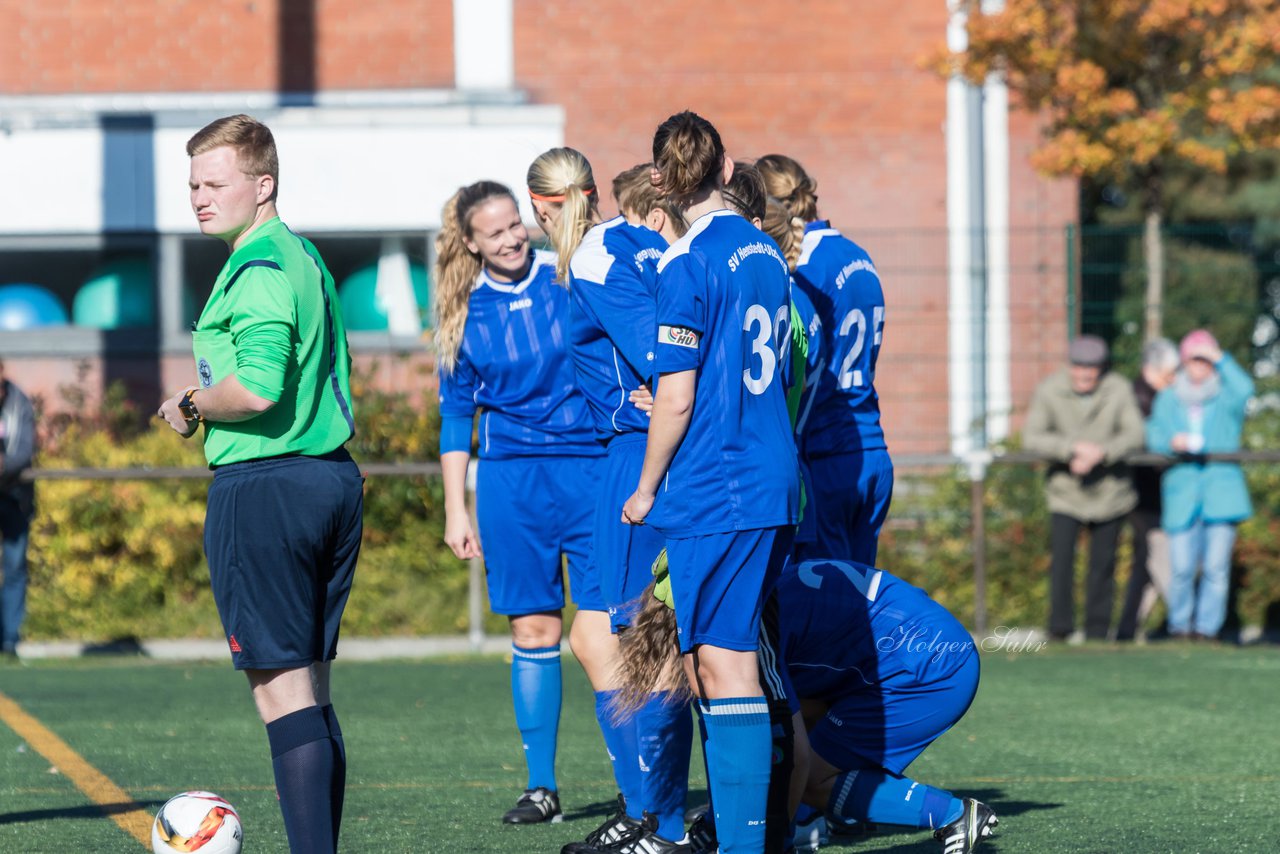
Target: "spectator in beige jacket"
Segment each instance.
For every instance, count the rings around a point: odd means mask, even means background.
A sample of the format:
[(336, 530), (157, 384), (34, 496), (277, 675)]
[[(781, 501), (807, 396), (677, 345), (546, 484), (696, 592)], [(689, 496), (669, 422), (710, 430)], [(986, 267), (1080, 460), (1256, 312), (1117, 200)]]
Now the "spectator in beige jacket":
[(1089, 568), (1086, 589), (1085, 638), (1106, 640), (1110, 630), (1114, 593), (1114, 572), (1117, 540), (1124, 519), (1138, 501), (1126, 457), (1144, 448), (1145, 426), (1130, 386), (1124, 379), (1107, 371), (1108, 353), (1105, 341), (1087, 334), (1070, 342), (1068, 367), (1043, 380), (1033, 394), (1024, 431), (1024, 447), (1049, 459), (1046, 488), (1051, 520), (1051, 548), (1049, 633), (1054, 639), (1066, 640), (1075, 630), (1074, 595), (1074, 568), (1076, 544), (1081, 526), (1090, 532)]

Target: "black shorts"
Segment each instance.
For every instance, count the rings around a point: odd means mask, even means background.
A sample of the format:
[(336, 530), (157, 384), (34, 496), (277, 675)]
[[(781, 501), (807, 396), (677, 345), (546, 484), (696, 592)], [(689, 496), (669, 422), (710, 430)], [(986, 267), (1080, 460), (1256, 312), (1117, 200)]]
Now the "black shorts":
[(342, 448), (322, 457), (288, 456), (230, 464), (217, 468), (209, 491), (204, 541), (213, 592), (236, 669), (292, 669), (335, 658), (341, 616), (349, 595), (362, 535), (363, 477), (348, 453)]

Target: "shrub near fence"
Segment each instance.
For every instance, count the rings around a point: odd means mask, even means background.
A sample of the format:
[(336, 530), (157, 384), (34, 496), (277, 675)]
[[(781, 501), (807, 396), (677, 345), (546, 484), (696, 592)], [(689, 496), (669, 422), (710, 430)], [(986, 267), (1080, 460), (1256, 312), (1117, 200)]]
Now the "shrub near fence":
[[(28, 617), (23, 634), (30, 639), (72, 638), (97, 642), (130, 637), (220, 637), (221, 631), (209, 588), (202, 541), (207, 479), (129, 481), (43, 480), (37, 483), (38, 508), (31, 535)], [(357, 578), (344, 621), (347, 636), (445, 634), (465, 631), (467, 615), (467, 567), (443, 545), (443, 494), (438, 478), (382, 476), (367, 481), (364, 540)], [(203, 467), (205, 463), (198, 441), (183, 442), (159, 421), (140, 418), (139, 409), (114, 388), (99, 412), (76, 418), (61, 417), (44, 424), (45, 442), (38, 464), (43, 468)], [(415, 405), (408, 394), (387, 394), (355, 375), (357, 437), (349, 446), (360, 463), (432, 459), (438, 445), (438, 415), (434, 406)]]
[[(127, 637), (219, 637), (220, 629), (209, 590), (201, 540), (208, 480), (134, 481), (44, 480), (37, 484), (38, 513), (32, 531), (28, 639), (71, 638), (98, 642)], [(466, 630), (468, 572), (443, 544), (443, 494), (438, 478), (377, 476), (367, 482), (364, 542), (359, 570), (343, 627), (347, 636), (453, 634)], [(961, 468), (901, 471), (878, 562), (932, 595), (971, 625), (974, 595), (969, 482)], [(1047, 615), (1048, 523), (1040, 466), (996, 465), (989, 468), (985, 490), (989, 627), (1042, 628)], [(49, 435), (39, 465), (48, 468), (200, 467), (205, 463), (198, 442), (183, 442), (155, 421), (140, 429), (136, 410), (115, 391), (99, 414), (45, 424)], [(1237, 609), (1244, 624), (1274, 623), (1280, 597), (1280, 464), (1245, 465), (1257, 513), (1241, 527), (1235, 558), (1244, 578)], [(438, 419), (434, 404), (415, 406), (408, 395), (382, 393), (358, 377), (352, 379), (359, 428), (351, 450), (362, 463), (431, 460), (437, 447)], [(1280, 412), (1265, 408), (1247, 422), (1247, 448), (1280, 448)], [(1129, 570), (1129, 547), (1126, 533), (1117, 565), (1117, 611)], [(503, 620), (489, 615), (487, 629), (500, 632)]]

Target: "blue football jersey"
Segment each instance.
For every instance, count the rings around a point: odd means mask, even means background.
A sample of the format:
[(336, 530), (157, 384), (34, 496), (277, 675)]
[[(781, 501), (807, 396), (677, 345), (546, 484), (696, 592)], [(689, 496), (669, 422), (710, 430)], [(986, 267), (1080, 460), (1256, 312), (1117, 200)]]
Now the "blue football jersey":
[(723, 209), (704, 215), (664, 254), (659, 264), (657, 308), (658, 337), (655, 363), (658, 374), (696, 370), (695, 402), (687, 433), (676, 452), (648, 519), (668, 537), (684, 537), (795, 524), (798, 506), (798, 465), (782, 374), (790, 355), (790, 301), (787, 265), (775, 243), (740, 216)]
[(882, 287), (874, 264), (863, 249), (821, 220), (807, 225), (794, 278), (815, 306), (822, 326), (823, 366), (818, 373), (811, 405), (803, 413), (797, 428), (805, 455), (811, 457), (886, 448), (874, 383), (876, 364), (880, 350), (886, 309)]
[(904, 673), (925, 681), (948, 676), (961, 666), (975, 646), (970, 635), (953, 615), (918, 588), (885, 571), (851, 561), (813, 560), (785, 567), (776, 589), (781, 617), (781, 649), (798, 698), (830, 700), (869, 685), (876, 685)]
[(652, 378), (657, 330), (656, 317), (657, 263), (668, 246), (659, 234), (645, 227), (631, 226), (620, 216), (591, 228), (574, 254), (569, 269), (572, 350), (578, 382), (592, 414), (597, 437), (604, 440), (622, 433), (647, 432), (650, 417), (629, 402), (629, 393)]
[(555, 254), (536, 251), (528, 274), (520, 282), (498, 282), (482, 271), (469, 298), (467, 319), (455, 369), (440, 375), (440, 410), (443, 419), (470, 417), (480, 408), (479, 456), (494, 459), (549, 455), (602, 455), (602, 449), (595, 440), (586, 401), (578, 389), (570, 353), (569, 330), (570, 301), (568, 291), (555, 283)]

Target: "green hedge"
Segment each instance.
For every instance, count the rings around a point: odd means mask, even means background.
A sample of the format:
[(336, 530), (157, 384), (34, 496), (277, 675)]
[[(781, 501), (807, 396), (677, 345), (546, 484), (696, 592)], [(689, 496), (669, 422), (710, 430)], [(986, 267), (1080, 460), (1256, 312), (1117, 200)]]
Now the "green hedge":
[[(38, 510), (31, 535), (28, 616), (23, 634), (29, 639), (69, 638), (99, 641), (133, 637), (220, 637), (221, 631), (209, 589), (202, 542), (207, 480), (119, 481), (44, 480), (37, 485)], [(467, 617), (467, 568), (443, 544), (443, 496), (438, 478), (382, 476), (367, 481), (364, 543), (357, 578), (343, 624), (348, 636), (441, 634), (464, 631)], [(100, 411), (79, 419), (61, 415), (44, 424), (47, 438), (38, 464), (48, 468), (163, 466), (202, 466), (204, 461), (199, 441), (184, 442), (158, 421), (146, 422), (118, 387), (111, 390)], [(358, 425), (351, 451), (361, 463), (432, 459), (439, 439), (436, 407), (416, 404), (413, 399), (434, 399), (434, 394), (385, 393), (361, 375), (352, 378)], [(416, 378), (423, 389), (432, 382), (425, 372)], [(491, 618), (491, 630), (504, 624)]]
[[(38, 510), (31, 538), (31, 584), (25, 637), (32, 639), (68, 638), (101, 641), (130, 637), (219, 637), (221, 633), (209, 589), (201, 542), (207, 481), (46, 481), (37, 484)], [(365, 534), (360, 566), (343, 627), (347, 636), (414, 635), (462, 632), (467, 624), (467, 567), (443, 545), (443, 496), (438, 478), (372, 477), (366, 485)], [(974, 601), (968, 482), (961, 471), (947, 469), (925, 474), (899, 474), (889, 526), (882, 539), (880, 564), (926, 589), (968, 623), (972, 620)], [(1023, 466), (993, 466), (986, 489), (989, 625), (1041, 627), (1047, 616), (1048, 523), (1039, 468)], [(204, 462), (198, 442), (184, 442), (156, 421), (144, 422), (119, 389), (113, 389), (100, 411), (89, 417), (48, 419), (41, 467), (201, 466)], [(434, 406), (414, 403), (434, 396), (385, 393), (360, 376), (352, 379), (359, 427), (351, 452), (363, 463), (433, 459), (437, 444), (439, 419)], [(1245, 624), (1261, 624), (1280, 599), (1280, 465), (1249, 466), (1247, 470), (1258, 513), (1241, 528), (1236, 557), (1246, 578), (1238, 609)], [(1248, 445), (1257, 448), (1280, 448), (1280, 414), (1266, 409), (1249, 421)], [(1118, 563), (1117, 610), (1129, 567), (1127, 534)], [(504, 620), (489, 615), (487, 630), (503, 631)], [(425, 389), (431, 380), (424, 374), (417, 379)]]

